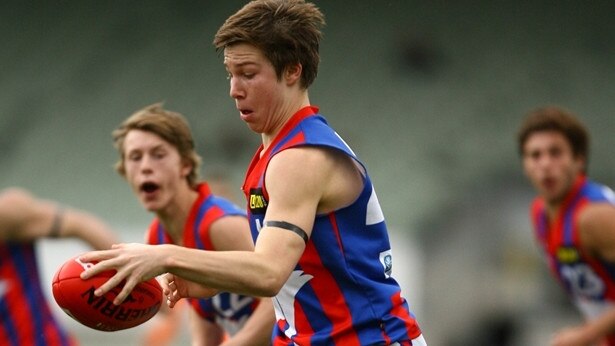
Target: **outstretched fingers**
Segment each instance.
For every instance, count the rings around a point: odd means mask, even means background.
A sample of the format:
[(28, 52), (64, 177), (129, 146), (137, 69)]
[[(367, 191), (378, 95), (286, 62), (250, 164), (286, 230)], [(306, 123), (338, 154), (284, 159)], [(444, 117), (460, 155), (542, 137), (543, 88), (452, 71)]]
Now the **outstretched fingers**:
[[(119, 270), (103, 284), (95, 290), (94, 294), (97, 296), (102, 296), (113, 290), (117, 287), (115, 291), (119, 291), (113, 302), (116, 305), (120, 305), (130, 294), (139, 281), (129, 276), (127, 270)], [(97, 274), (96, 273), (105, 271), (109, 269), (113, 269), (112, 260), (106, 260), (108, 261), (101, 262), (86, 270), (87, 272), (87, 277), (91, 277)], [(85, 272), (81, 276), (83, 277)]]
[[(119, 264), (117, 259), (119, 246), (114, 245), (111, 250), (91, 251), (79, 256), (79, 261), (87, 265), (84, 270), (80, 275), (81, 279), (86, 280), (107, 271), (115, 271)], [(121, 270), (119, 270), (102, 285), (95, 290), (94, 294), (97, 296), (102, 296), (121, 284), (125, 280), (127, 275)], [(136, 283), (126, 282), (121, 289), (119, 293), (114, 300), (115, 305), (121, 304), (133, 289)]]
[(86, 280), (103, 272), (107, 270), (113, 269), (112, 265), (106, 260), (113, 257), (113, 250), (102, 250), (100, 251), (93, 251), (80, 255), (78, 259), (81, 263), (86, 264), (85, 269), (79, 276), (84, 280)]
[[(116, 298), (114, 300), (114, 304), (116, 305), (120, 305), (130, 294), (134, 288), (139, 282), (133, 279), (129, 279), (123, 286), (120, 292)], [(108, 280), (105, 284), (105, 285), (109, 283), (109, 281)], [(114, 277), (119, 275), (117, 273)], [(113, 286), (114, 287), (117, 285)]]

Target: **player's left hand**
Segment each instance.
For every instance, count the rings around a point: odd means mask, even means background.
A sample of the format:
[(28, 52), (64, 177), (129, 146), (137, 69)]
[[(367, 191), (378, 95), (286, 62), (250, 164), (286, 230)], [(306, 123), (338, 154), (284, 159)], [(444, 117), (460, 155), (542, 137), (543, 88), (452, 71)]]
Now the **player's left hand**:
[(78, 258), (83, 262), (97, 262), (81, 274), (81, 278), (85, 280), (102, 272), (109, 270), (117, 270), (116, 274), (101, 286), (96, 289), (95, 295), (99, 296), (103, 295), (124, 281), (124, 285), (114, 301), (116, 305), (121, 304), (139, 282), (145, 281), (161, 274), (165, 271), (163, 266), (165, 255), (163, 246), (155, 246), (136, 243), (130, 244), (114, 244), (110, 250), (94, 251), (83, 254)]

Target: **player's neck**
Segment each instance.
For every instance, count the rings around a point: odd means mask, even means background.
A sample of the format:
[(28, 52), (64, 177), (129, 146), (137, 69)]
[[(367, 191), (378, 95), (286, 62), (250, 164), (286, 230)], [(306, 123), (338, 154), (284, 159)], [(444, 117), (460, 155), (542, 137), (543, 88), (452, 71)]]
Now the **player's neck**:
[(185, 225), (195, 202), (198, 198), (198, 192), (186, 186), (185, 188), (180, 188), (164, 211), (157, 213), (157, 216), (167, 232), (169, 234), (176, 244), (181, 245)]
[(545, 210), (549, 221), (552, 222), (556, 220), (556, 218), (564, 211), (561, 209), (565, 208), (566, 200), (568, 193), (563, 196), (559, 198), (550, 200), (545, 200)]
[(549, 223), (551, 223), (555, 221), (559, 213), (561, 205), (561, 203), (557, 203), (553, 204), (548, 202), (545, 205), (546, 214), (549, 221)]
[(310, 105), (310, 103), (307, 90), (302, 90), (293, 100), (283, 107), (281, 113), (285, 114), (279, 120), (277, 125), (273, 127), (272, 131), (262, 133), (261, 136), (263, 147), (263, 154), (278, 135), (285, 127), (288, 122), (292, 119), (294, 115), (302, 109)]

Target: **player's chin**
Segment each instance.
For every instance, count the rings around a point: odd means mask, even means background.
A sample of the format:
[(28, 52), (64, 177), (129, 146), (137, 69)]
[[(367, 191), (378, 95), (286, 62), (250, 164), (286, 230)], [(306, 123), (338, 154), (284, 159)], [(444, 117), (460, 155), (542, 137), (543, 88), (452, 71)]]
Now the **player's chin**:
[(253, 122), (249, 121), (245, 121), (249, 129), (254, 132), (257, 133), (261, 134), (265, 132), (264, 128), (258, 123)]
[(150, 212), (155, 213), (160, 210), (161, 210), (161, 206), (155, 200), (141, 199), (141, 203), (144, 209)]

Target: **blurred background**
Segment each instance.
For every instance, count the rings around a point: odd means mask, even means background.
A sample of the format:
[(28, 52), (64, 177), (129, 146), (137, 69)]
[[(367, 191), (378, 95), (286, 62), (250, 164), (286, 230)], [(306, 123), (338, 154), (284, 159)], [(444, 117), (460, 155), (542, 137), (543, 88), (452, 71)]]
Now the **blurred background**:
[[(319, 74), (309, 97), (368, 167), (390, 228), (394, 255), (394, 270), (431, 346), (482, 345), (546, 345), (550, 334), (559, 328), (581, 320), (547, 272), (533, 238), (527, 215), (533, 192), (521, 173), (515, 134), (524, 113), (537, 106), (556, 103), (577, 113), (592, 133), (590, 177), (615, 187), (615, 135), (615, 1), (381, 1), (359, 0), (351, 1), (315, 1), (327, 18)], [(134, 111), (155, 102), (165, 101), (165, 107), (182, 113), (189, 119), (205, 164), (203, 173), (223, 171), (235, 186), (237, 198), (245, 169), (260, 139), (242, 123), (230, 97), (222, 59), (211, 43), (217, 28), (246, 1), (4, 1), (0, 3), (0, 187), (22, 186), (41, 196), (93, 211), (117, 229), (123, 241), (139, 241), (152, 216), (143, 210), (123, 180), (112, 168), (117, 156), (109, 133)], [(58, 316), (81, 338), (84, 345), (137, 345), (148, 324), (123, 332), (107, 333), (86, 329), (57, 309)], [(38, 244), (46, 282), (62, 262), (83, 249), (80, 244), (63, 241), (44, 241)], [(188, 343), (183, 331), (176, 344)]]

